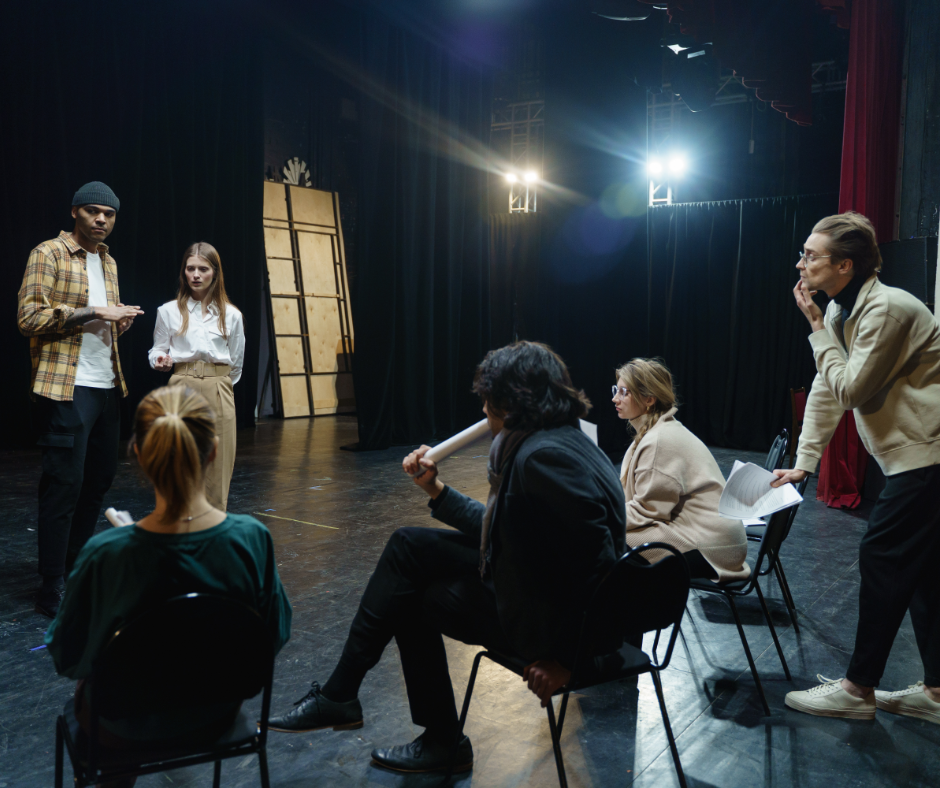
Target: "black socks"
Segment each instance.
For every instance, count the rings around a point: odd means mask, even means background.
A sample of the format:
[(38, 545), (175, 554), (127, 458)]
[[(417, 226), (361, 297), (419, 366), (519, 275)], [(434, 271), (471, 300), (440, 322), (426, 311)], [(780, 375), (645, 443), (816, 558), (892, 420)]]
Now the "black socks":
[(327, 682), (321, 689), (321, 694), (329, 700), (339, 703), (348, 702), (357, 699), (359, 689), (366, 672), (345, 662), (342, 656), (339, 662)]

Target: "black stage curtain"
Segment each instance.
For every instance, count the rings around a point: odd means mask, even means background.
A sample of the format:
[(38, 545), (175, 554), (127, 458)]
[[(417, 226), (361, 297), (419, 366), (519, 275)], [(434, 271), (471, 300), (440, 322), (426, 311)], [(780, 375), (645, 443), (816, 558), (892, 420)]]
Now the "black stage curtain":
[(97, 9), (55, 2), (22, 3), (5, 10), (0, 50), (4, 70), (0, 99), (0, 180), (0, 232), (7, 240), (8, 261), (2, 268), (2, 337), (8, 362), (2, 391), (3, 446), (29, 445), (29, 342), (15, 329), (16, 297), (31, 247), (72, 227), (70, 208), (73, 192), (86, 181), (102, 180), (113, 188), (122, 205), (108, 243), (118, 264), (122, 300), (142, 307), (146, 313), (120, 341), (121, 362), (131, 391), (122, 411), (125, 436), (130, 431), (133, 409), (144, 394), (169, 378), (150, 369), (147, 359), (158, 305), (174, 297), (183, 249), (196, 240), (207, 240), (220, 250), (229, 297), (244, 312), (247, 334), (245, 370), (235, 392), (240, 426), (252, 425), (257, 387), (260, 289), (263, 264), (262, 212), (262, 103), (256, 22), (248, 16), (248, 3), (230, 2), (223, 8), (208, 0), (164, 3), (120, 3)]
[[(709, 445), (764, 451), (782, 426), (790, 427), (789, 387), (810, 386), (815, 372), (807, 321), (794, 305), (792, 290), (798, 277), (795, 267), (802, 245), (817, 220), (837, 211), (837, 194), (661, 206), (651, 209), (651, 354), (663, 357), (675, 376), (681, 404), (678, 418)], [(825, 309), (825, 295), (816, 296)]]
[(470, 392), (474, 369), (489, 348), (486, 206), (486, 172), (478, 155), (489, 132), (489, 83), (482, 68), (459, 60), (442, 47), (395, 26), (380, 16), (368, 15), (361, 20), (360, 195), (357, 284), (352, 295), (356, 330), (355, 382), (360, 449), (375, 449), (445, 436), (482, 417), (479, 399)]

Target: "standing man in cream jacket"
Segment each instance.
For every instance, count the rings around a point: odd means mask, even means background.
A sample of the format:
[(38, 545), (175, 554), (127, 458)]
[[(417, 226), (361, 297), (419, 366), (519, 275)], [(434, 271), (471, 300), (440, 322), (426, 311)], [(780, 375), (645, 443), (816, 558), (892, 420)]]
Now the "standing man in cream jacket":
[[(818, 372), (809, 395), (795, 468), (776, 472), (781, 483), (796, 482), (813, 472), (844, 411), (853, 409), (861, 440), (886, 475), (886, 486), (872, 510), (867, 531), (860, 545), (859, 567), (861, 576), (856, 644), (845, 678), (825, 682), (807, 691), (789, 692), (785, 702), (790, 708), (820, 716), (873, 719), (878, 709), (940, 723), (940, 584), (935, 571), (940, 562), (940, 327), (931, 312), (916, 298), (905, 291), (883, 285), (876, 275), (882, 265), (874, 228), (867, 218), (853, 212), (822, 218), (805, 243), (799, 260), (800, 281), (793, 290), (797, 305), (812, 326), (810, 337)], [(894, 639), (909, 609), (924, 667), (924, 680), (898, 692), (874, 691), (882, 677)], [(811, 296), (820, 289), (832, 299), (824, 315)]]

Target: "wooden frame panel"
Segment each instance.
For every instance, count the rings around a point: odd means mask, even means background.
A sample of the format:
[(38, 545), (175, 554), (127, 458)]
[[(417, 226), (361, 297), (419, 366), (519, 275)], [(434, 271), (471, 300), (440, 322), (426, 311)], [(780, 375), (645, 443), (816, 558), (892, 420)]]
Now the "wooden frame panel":
[(293, 222), (332, 228), (334, 233), (336, 224), (334, 216), (332, 193), (298, 186), (289, 186)]
[(294, 417), (353, 411), (355, 407), (352, 379), (353, 334), (348, 284), (337, 194), (297, 186), (265, 182), (263, 222), (267, 261), (270, 310), (278, 373), (276, 377), (283, 417)]

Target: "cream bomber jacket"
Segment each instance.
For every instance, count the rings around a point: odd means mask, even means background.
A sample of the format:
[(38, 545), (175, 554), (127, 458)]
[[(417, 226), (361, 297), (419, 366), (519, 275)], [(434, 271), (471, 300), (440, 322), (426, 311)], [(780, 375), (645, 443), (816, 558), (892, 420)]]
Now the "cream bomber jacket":
[[(626, 541), (630, 548), (654, 541), (666, 542), (684, 553), (697, 548), (717, 573), (719, 582), (746, 579), (749, 575), (746, 535), (742, 521), (723, 518), (718, 513), (718, 505), (725, 481), (718, 464), (705, 444), (675, 418), (676, 409), (672, 408), (661, 416), (638, 443), (631, 444), (622, 462), (621, 481), (625, 493), (627, 521)], [(666, 556), (664, 550), (644, 556), (652, 562)]]
[(940, 324), (923, 303), (906, 291), (883, 285), (874, 274), (864, 283), (845, 325), (845, 348), (840, 340), (841, 308), (835, 301), (830, 302), (824, 317), (825, 328), (810, 335), (818, 372), (808, 396), (795, 468), (813, 473), (845, 410), (854, 410), (857, 428), (864, 445), (887, 476), (940, 463)]

